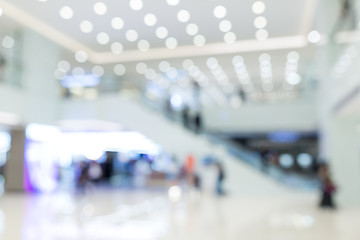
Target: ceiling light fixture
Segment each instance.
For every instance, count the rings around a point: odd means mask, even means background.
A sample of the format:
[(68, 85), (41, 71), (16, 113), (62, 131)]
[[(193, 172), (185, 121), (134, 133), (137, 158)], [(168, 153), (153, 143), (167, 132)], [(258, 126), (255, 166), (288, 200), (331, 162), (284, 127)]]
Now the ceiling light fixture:
[(206, 42), (206, 38), (202, 35), (199, 35), (195, 36), (193, 40), (194, 44), (194, 45), (199, 47), (204, 46)]
[(216, 18), (224, 18), (226, 16), (227, 12), (226, 8), (225, 7), (220, 5), (220, 6), (215, 7), (213, 13)]
[(73, 10), (69, 7), (67, 6), (65, 6), (61, 8), (59, 12), (60, 16), (65, 19), (70, 19), (72, 18), (74, 14)]
[(291, 74), (287, 75), (286, 79), (287, 83), (294, 86), (295, 85), (296, 85), (300, 84), (302, 80), (301, 76), (297, 73), (289, 73)]
[(103, 67), (99, 66), (94, 66), (92, 69), (92, 73), (97, 76), (100, 77), (102, 77), (103, 76), (105, 72)]
[(121, 54), (123, 51), (123, 46), (122, 44), (118, 42), (114, 42), (113, 44), (112, 42), (111, 49), (112, 53), (117, 54)]
[(116, 30), (120, 30), (124, 27), (124, 23), (123, 19), (119, 17), (116, 17), (111, 20), (111, 24), (112, 28)]
[(217, 59), (213, 57), (209, 58), (208, 58), (206, 62), (207, 67), (210, 69), (215, 67), (219, 65), (217, 64), (219, 64)]
[(106, 45), (110, 40), (110, 38), (108, 34), (104, 32), (99, 32), (101, 33), (98, 33), (96, 38), (99, 44), (104, 45)]
[(57, 64), (57, 68), (61, 71), (63, 72), (67, 72), (69, 71), (71, 67), (69, 62), (64, 60), (62, 60)]
[(75, 67), (72, 71), (72, 73), (74, 76), (79, 78), (84, 76), (85, 74), (85, 70), (83, 68), (79, 67)]
[(80, 62), (78, 63), (83, 63), (87, 61), (88, 59), (88, 54), (84, 51), (80, 50), (75, 53), (75, 57), (76, 61)]
[(268, 33), (266, 29), (259, 29), (256, 33), (256, 39), (260, 41), (263, 41), (267, 39), (268, 37)]
[(146, 69), (145, 73), (145, 77), (149, 80), (155, 80), (156, 76), (156, 71), (154, 69), (150, 68)]
[(178, 42), (175, 38), (171, 37), (167, 39), (166, 38), (165, 44), (168, 49), (175, 49), (177, 47), (178, 43)]
[(220, 22), (219, 27), (220, 31), (225, 32), (229, 32), (232, 28), (232, 24), (231, 22), (227, 20), (224, 20)]
[(138, 34), (135, 30), (129, 29), (131, 30), (128, 30), (125, 34), (126, 39), (131, 42), (133, 42), (137, 40), (138, 38)]
[(190, 19), (190, 13), (186, 10), (180, 10), (177, 15), (178, 22), (179, 21), (184, 23), (189, 21)]
[(300, 56), (298, 52), (294, 51), (290, 52), (287, 54), (287, 60), (290, 62), (298, 62), (300, 58)]
[(165, 72), (168, 71), (168, 70), (171, 66), (169, 62), (165, 61), (161, 61), (159, 64), (159, 69), (161, 72)]
[(93, 8), (94, 12), (98, 15), (102, 15), (106, 14), (107, 10), (107, 6), (102, 2), (98, 2), (94, 4)]
[(153, 26), (157, 23), (157, 19), (155, 15), (150, 13), (148, 14), (146, 14), (144, 18), (144, 23), (149, 26)]
[(310, 43), (317, 43), (321, 40), (321, 36), (319, 32), (314, 30), (314, 31), (309, 32), (307, 38)]
[(118, 64), (114, 66), (113, 70), (115, 74), (115, 75), (119, 76), (123, 76), (126, 72), (126, 67), (122, 64)]
[(237, 38), (235, 33), (231, 32), (227, 32), (224, 36), (224, 42), (228, 44), (232, 44), (235, 43)]
[(196, 24), (192, 23), (190, 25), (189, 23), (186, 27), (186, 31), (188, 35), (192, 36), (196, 35), (199, 31), (199, 27)]
[(146, 64), (142, 62), (141, 62), (136, 65), (136, 69), (137, 73), (141, 74), (145, 74), (145, 73), (147, 69), (148, 68)]
[(129, 4), (131, 9), (135, 11), (138, 11), (142, 9), (143, 8), (143, 4), (142, 0), (130, 0)]
[(254, 26), (259, 29), (265, 28), (267, 25), (267, 20), (266, 18), (262, 16), (259, 16), (255, 18), (254, 22)]
[(265, 53), (261, 54), (259, 57), (259, 61), (260, 63), (265, 62), (270, 62), (271, 60), (271, 56), (269, 54)]
[(89, 33), (93, 31), (93, 25), (90, 21), (84, 20), (86, 21), (82, 21), (80, 24), (80, 30), (85, 33)]
[(150, 43), (146, 40), (140, 40), (138, 43), (138, 49), (143, 52), (148, 51), (150, 48)]
[(261, 14), (265, 11), (266, 7), (264, 2), (260, 1), (257, 1), (253, 3), (252, 8), (253, 13), (257, 14)]
[(175, 6), (179, 4), (180, 0), (167, 0), (168, 5), (173, 6)]
[(2, 41), (2, 45), (3, 47), (8, 49), (13, 48), (15, 44), (15, 40), (11, 37), (9, 36), (5, 36)]
[(168, 31), (166, 27), (161, 26), (157, 28), (155, 33), (157, 37), (161, 39), (165, 39), (168, 35)]
[(182, 65), (184, 69), (188, 70), (189, 69), (193, 66), (194, 66), (194, 62), (190, 59), (185, 59), (187, 60), (184, 60)]

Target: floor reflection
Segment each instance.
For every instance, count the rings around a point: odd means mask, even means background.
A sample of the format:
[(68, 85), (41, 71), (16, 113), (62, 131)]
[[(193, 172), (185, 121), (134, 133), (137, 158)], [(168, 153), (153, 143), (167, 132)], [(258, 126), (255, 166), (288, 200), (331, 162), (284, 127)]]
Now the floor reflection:
[(74, 195), (67, 193), (59, 193), (48, 195), (36, 195), (6, 194), (0, 198), (0, 235), (2, 239), (43, 240), (93, 239), (120, 240), (124, 239), (128, 240), (187, 239), (237, 239), (260, 240), (299, 239), (357, 240), (360, 235), (360, 230), (354, 222), (360, 223), (360, 208), (342, 209), (335, 211), (320, 210), (316, 206), (316, 197), (311, 195), (271, 197), (257, 196), (238, 196), (218, 197), (191, 192), (174, 195), (168, 192), (134, 191), (97, 191), (84, 195)]

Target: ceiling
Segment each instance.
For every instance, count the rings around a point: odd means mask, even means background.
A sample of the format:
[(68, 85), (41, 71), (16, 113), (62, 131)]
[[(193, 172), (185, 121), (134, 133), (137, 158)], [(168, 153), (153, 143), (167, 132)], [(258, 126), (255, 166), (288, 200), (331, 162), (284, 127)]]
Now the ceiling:
[[(159, 63), (165, 60), (173, 67), (178, 70), (184, 68), (184, 60), (190, 59), (198, 68), (203, 75), (218, 89), (226, 95), (226, 89), (212, 72), (208, 59), (216, 58), (217, 62), (216, 67), (221, 69), (231, 84), (228, 88), (239, 83), (239, 76), (234, 68), (233, 57), (239, 55), (243, 57), (246, 68), (241, 70), (247, 72), (254, 89), (258, 88), (262, 91), (263, 80), (261, 76), (259, 58), (262, 54), (266, 53), (265, 59), (270, 60), (271, 80), (275, 86), (267, 92), (275, 92), (283, 90), (286, 67), (289, 52), (297, 51), (300, 58), (297, 64), (296, 72), (303, 75), (311, 62), (316, 45), (309, 43), (307, 39), (308, 33), (314, 29), (314, 19), (318, 1), (310, 0), (270, 0), (257, 1), (253, 0), (146, 0), (125, 0), (121, 1), (99, 0), (64, 0), (60, 1), (48, 0), (1, 0), (0, 5), (6, 16), (40, 33), (64, 47), (64, 59), (70, 62), (72, 67), (77, 66), (87, 68), (96, 65), (101, 65), (107, 71), (112, 71), (115, 65), (120, 64), (126, 68), (125, 78), (140, 78), (136, 67), (139, 62), (144, 63), (159, 74)], [(76, 61), (73, 54), (78, 51), (84, 51), (87, 57), (86, 61)], [(93, 6), (100, 1), (106, 5), (100, 5), (97, 11), (103, 11), (103, 15), (96, 14)], [(69, 8), (63, 10), (69, 19), (64, 19), (60, 12), (64, 6)], [(117, 29), (113, 28), (112, 21), (116, 17), (118, 22)], [(130, 30), (135, 30), (138, 38), (132, 36)], [(143, 6), (138, 10), (133, 10), (131, 6)], [(258, 26), (254, 26), (254, 21), (258, 16)], [(198, 28), (197, 34), (194, 27), (194, 23)], [(88, 21), (82, 25), (83, 31), (80, 26), (83, 21)], [(150, 21), (145, 23), (146, 15)], [(179, 11), (183, 18), (179, 20)], [(195, 32), (189, 34), (186, 29)], [(197, 78), (199, 74), (194, 74), (193, 78)], [(290, 91), (299, 86), (293, 86)], [(84, 32), (84, 25), (88, 31)], [(159, 37), (159, 32), (164, 35)], [(223, 27), (221, 31), (219, 24)]]

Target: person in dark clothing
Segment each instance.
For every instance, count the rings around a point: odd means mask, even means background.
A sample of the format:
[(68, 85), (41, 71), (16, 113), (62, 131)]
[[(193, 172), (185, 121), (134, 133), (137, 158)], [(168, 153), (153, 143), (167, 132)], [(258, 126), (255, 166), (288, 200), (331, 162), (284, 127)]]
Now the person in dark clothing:
[(335, 208), (335, 205), (333, 201), (333, 194), (335, 193), (336, 189), (336, 188), (330, 176), (329, 170), (329, 166), (327, 164), (323, 164), (319, 166), (318, 173), (321, 183), (321, 194), (320, 207), (325, 208)]
[(182, 110), (182, 121), (185, 128), (189, 128), (189, 108), (186, 104)]
[(328, 175), (323, 182), (322, 191), (322, 198), (320, 204), (321, 207), (326, 208), (335, 208), (332, 195), (334, 194), (336, 190), (334, 185), (332, 181)]
[(224, 169), (221, 163), (217, 162), (215, 164), (216, 168), (217, 166), (218, 173), (216, 185), (216, 191), (217, 195), (225, 195), (225, 193), (223, 189), (223, 182), (225, 178), (225, 174)]
[(195, 116), (194, 120), (195, 130), (196, 133), (200, 133), (202, 129), (202, 121), (200, 112), (198, 112)]
[(240, 98), (243, 104), (244, 103), (248, 100), (247, 99), (246, 92), (241, 88), (240, 88), (238, 93), (239, 93)]
[(113, 170), (113, 164), (115, 156), (115, 153), (113, 152), (106, 152), (106, 157), (105, 161), (101, 164), (102, 175), (102, 179), (106, 182), (110, 182), (111, 176), (112, 178)]

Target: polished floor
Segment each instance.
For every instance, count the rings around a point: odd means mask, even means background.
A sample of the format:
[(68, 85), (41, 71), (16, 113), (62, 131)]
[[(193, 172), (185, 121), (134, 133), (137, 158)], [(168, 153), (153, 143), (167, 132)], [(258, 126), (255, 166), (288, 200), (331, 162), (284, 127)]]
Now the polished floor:
[(283, 196), (245, 195), (218, 197), (207, 194), (202, 195), (192, 191), (181, 195), (175, 190), (170, 193), (163, 191), (118, 191), (100, 190), (82, 194), (59, 193), (47, 195), (26, 195), (18, 193), (6, 193), (0, 199), (0, 239), (11, 240), (66, 240), (71, 239), (88, 240), (161, 240), (206, 239), (237, 240), (241, 239), (252, 240), (360, 240), (360, 208), (342, 208), (335, 210), (323, 210), (317, 208), (317, 196), (313, 194), (291, 194)]

